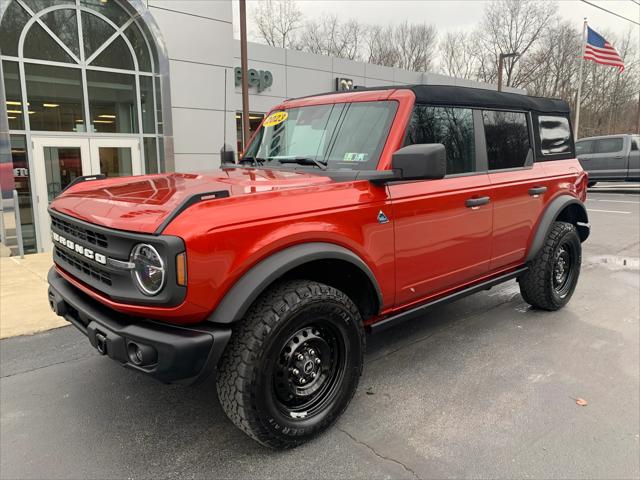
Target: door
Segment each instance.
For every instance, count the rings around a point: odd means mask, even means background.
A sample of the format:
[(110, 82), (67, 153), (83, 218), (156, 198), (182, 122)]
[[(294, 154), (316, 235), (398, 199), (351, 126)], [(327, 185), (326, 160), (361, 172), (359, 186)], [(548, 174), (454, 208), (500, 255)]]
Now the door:
[(101, 138), (97, 139), (58, 137), (32, 137), (34, 161), (36, 167), (35, 178), (40, 245), (43, 250), (51, 250), (50, 222), (47, 210), (49, 203), (78, 177), (103, 173), (109, 177), (135, 175), (143, 173), (138, 139), (117, 139)]
[(476, 136), (478, 117), (471, 109), (416, 105), (408, 128), (405, 145), (417, 143), (441, 143), (445, 146), (447, 158), (447, 177), (437, 180), (427, 180), (393, 183), (388, 186), (392, 203), (395, 232), (396, 267), (396, 303), (403, 306), (421, 301), (471, 281), (486, 274), (490, 263), (491, 251), (492, 217), (491, 187), (486, 171), (484, 155), (477, 146)]
[[(578, 149), (579, 160), (584, 169), (589, 173), (589, 180), (622, 180), (626, 178), (627, 174), (627, 157), (625, 154), (623, 137), (605, 137), (591, 140), (592, 144)], [(586, 151), (580, 154), (580, 150)]]
[(482, 114), (490, 182), (493, 188), (493, 238), (490, 271), (494, 272), (524, 262), (529, 239), (544, 206), (544, 198), (549, 189), (548, 181), (542, 164), (534, 163), (529, 114), (522, 112), (484, 110)]

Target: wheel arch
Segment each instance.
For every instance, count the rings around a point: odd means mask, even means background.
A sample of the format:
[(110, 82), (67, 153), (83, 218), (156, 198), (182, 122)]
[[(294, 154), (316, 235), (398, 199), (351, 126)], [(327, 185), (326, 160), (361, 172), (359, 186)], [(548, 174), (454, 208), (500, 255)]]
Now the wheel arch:
[(546, 238), (555, 221), (562, 221), (570, 223), (576, 226), (581, 243), (588, 238), (590, 231), (590, 226), (586, 209), (583, 203), (578, 199), (570, 195), (562, 195), (557, 197), (547, 206), (537, 227), (527, 255), (526, 262), (531, 261), (537, 254), (543, 246)]
[(262, 293), (278, 280), (298, 278), (317, 281), (337, 288), (349, 296), (357, 306), (364, 319), (379, 312), (383, 303), (382, 294), (375, 276), (369, 267), (357, 254), (339, 245), (321, 242), (313, 242), (292, 246), (280, 251), (262, 260), (251, 268), (232, 286), (212, 313), (206, 319), (211, 322), (221, 324), (229, 324), (241, 320), (249, 308)]

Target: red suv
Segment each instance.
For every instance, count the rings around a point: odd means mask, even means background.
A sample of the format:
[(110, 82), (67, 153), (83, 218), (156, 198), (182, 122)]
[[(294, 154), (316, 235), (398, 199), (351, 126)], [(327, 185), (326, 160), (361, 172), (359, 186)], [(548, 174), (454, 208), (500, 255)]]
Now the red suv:
[(165, 174), (116, 179), (82, 178), (64, 191), (50, 206), (54, 266), (49, 273), (49, 297), (52, 309), (82, 331), (97, 350), (129, 368), (165, 382), (193, 382), (217, 369), (217, 388), (222, 407), (236, 425), (262, 444), (278, 448), (297, 446), (328, 427), (345, 410), (356, 389), (362, 371), (365, 333), (423, 316), (428, 308), (516, 278), (524, 299), (535, 308), (553, 311), (567, 304), (577, 284), (581, 262), (581, 244), (590, 234), (584, 201), (588, 179), (576, 158), (568, 107), (565, 101), (461, 87), (420, 85), (329, 94), (285, 101), (268, 114), (238, 164), (225, 152), (221, 171), (211, 174)]

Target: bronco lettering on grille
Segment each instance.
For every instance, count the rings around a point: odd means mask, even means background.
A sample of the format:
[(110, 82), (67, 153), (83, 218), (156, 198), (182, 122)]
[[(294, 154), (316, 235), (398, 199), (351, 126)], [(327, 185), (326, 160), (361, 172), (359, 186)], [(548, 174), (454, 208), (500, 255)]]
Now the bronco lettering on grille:
[(94, 251), (69, 239), (67, 239), (63, 236), (55, 232), (52, 232), (52, 237), (54, 242), (67, 248), (81, 255), (102, 265), (106, 265), (107, 261), (107, 257), (104, 255)]

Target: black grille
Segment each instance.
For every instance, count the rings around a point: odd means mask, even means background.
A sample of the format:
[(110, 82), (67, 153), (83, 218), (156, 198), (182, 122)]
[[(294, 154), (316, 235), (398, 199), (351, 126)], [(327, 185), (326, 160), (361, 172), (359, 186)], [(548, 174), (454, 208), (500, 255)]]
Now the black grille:
[(51, 220), (52, 226), (58, 230), (74, 237), (84, 242), (103, 248), (108, 248), (108, 241), (106, 236), (100, 233), (66, 221), (60, 218), (58, 218), (52, 215)]
[(84, 273), (94, 279), (99, 281), (104, 284), (111, 286), (112, 282), (110, 273), (102, 270), (98, 267), (92, 264), (65, 252), (60, 248), (56, 246), (54, 249), (55, 258), (76, 270)]

